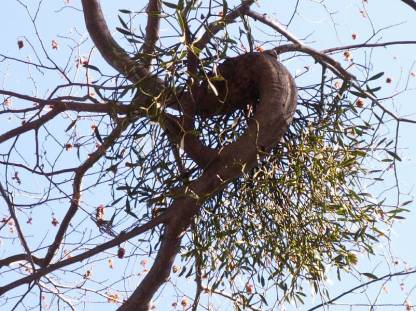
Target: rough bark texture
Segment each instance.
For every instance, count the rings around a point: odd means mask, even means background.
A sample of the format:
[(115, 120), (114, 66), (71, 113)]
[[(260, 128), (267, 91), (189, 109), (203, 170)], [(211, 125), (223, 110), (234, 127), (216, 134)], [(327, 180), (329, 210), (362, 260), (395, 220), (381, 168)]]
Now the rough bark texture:
[(252, 53), (233, 58), (228, 59), (218, 66), (219, 75), (225, 80), (213, 80), (212, 84), (218, 92), (218, 96), (215, 95), (214, 90), (210, 87), (206, 81), (202, 83), (195, 94), (197, 107), (196, 112), (203, 117), (207, 118), (218, 115), (230, 114), (238, 109), (245, 109), (247, 105), (256, 105), (259, 95), (258, 83), (252, 79), (251, 74), (256, 71), (256, 61), (261, 58), (260, 54)]

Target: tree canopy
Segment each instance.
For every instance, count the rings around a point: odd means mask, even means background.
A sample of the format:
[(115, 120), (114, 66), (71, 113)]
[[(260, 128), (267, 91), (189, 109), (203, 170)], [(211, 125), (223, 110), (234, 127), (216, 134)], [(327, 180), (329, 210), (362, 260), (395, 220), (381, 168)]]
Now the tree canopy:
[[(166, 1), (150, 0), (104, 13), (99, 0), (65, 1), (64, 7), (55, 11), (39, 0), (36, 6), (17, 0), (14, 5), (27, 13), (34, 35), (18, 37), (15, 55), (0, 52), (0, 68), (5, 81), (0, 88), (2, 129), (0, 133), (0, 192), (3, 199), (1, 227), (5, 247), (0, 264), (4, 283), (0, 288), (1, 302), (6, 308), (20, 310), (41, 307), (46, 300), (51, 309), (94, 308), (94, 300), (110, 303), (119, 310), (151, 310), (170, 285), (178, 293), (173, 308), (211, 310), (203, 296), (218, 296), (230, 302), (236, 310), (273, 310), (287, 303), (297, 305), (305, 300), (307, 286), (330, 302), (324, 284), (330, 271), (352, 273), (361, 252), (372, 256), (375, 242), (388, 238), (390, 226), (409, 209), (399, 190), (394, 200), (375, 195), (372, 189), (383, 186), (383, 178), (401, 160), (397, 150), (399, 125), (416, 121), (399, 115), (387, 104), (395, 95), (382, 98), (378, 95), (383, 85), (392, 83), (392, 78), (374, 69), (371, 50), (415, 45), (411, 40), (384, 41), (380, 35), (385, 29), (373, 26), (367, 38), (350, 35), (357, 43), (319, 49), (307, 38), (299, 38), (291, 24), (302, 12), (302, 0), (292, 1), (288, 19), (279, 23), (279, 15), (263, 14), (262, 1), (192, 0)], [(83, 17), (84, 23), (68, 35), (60, 35), (49, 40), (40, 31), (45, 13), (58, 14), (66, 10)], [(183, 294), (185, 282), (173, 282), (173, 277), (193, 280), (194, 296)], [(8, 83), (8, 71), (26, 75), (28, 83)], [(416, 10), (413, 0), (398, 0), (390, 7), (403, 6)], [(365, 19), (367, 1), (359, 1)], [(392, 136), (385, 133), (392, 125), (396, 131)], [(30, 58), (17, 54), (30, 49)], [(316, 1), (329, 11), (327, 1)], [(108, 26), (117, 17), (117, 27)]]

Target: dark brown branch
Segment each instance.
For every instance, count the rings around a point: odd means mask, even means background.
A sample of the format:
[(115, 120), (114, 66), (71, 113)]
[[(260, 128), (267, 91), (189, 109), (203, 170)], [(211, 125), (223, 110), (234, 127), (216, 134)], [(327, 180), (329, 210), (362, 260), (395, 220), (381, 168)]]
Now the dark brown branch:
[(296, 51), (305, 53), (311, 56), (318, 62), (326, 66), (333, 72), (338, 76), (346, 80), (356, 80), (355, 76), (350, 73), (345, 69), (341, 65), (341, 64), (322, 52), (316, 50), (310, 47), (304, 45), (292, 44), (288, 44), (286, 45), (282, 45), (273, 49), (266, 51), (268, 53), (273, 53), (280, 54), (288, 52), (296, 52)]
[(360, 85), (356, 81), (355, 76), (351, 74), (346, 70), (336, 61), (324, 53), (325, 52), (318, 51), (306, 46), (301, 46), (294, 44), (289, 44), (280, 46), (267, 52), (274, 52), (278, 54), (289, 52), (299, 51), (308, 54), (314, 58), (318, 62), (327, 67), (338, 76), (344, 80), (349, 82), (353, 88), (363, 93), (370, 99), (384, 112), (391, 116), (395, 120), (400, 122), (411, 123), (416, 124), (416, 120), (400, 117), (385, 107), (376, 96), (362, 89)]
[(35, 280), (56, 270), (67, 266), (84, 260), (109, 249), (119, 245), (124, 242), (130, 239), (150, 230), (160, 224), (166, 222), (168, 218), (168, 214), (163, 214), (158, 216), (144, 225), (137, 227), (126, 233), (121, 233), (115, 238), (109, 241), (99, 245), (90, 250), (62, 261), (61, 261), (38, 270), (32, 274), (10, 283), (0, 288), (0, 296), (7, 292), (21, 285), (25, 284), (30, 283)]
[(159, 95), (163, 89), (163, 82), (156, 77), (150, 76), (148, 70), (142, 65), (128, 55), (125, 50), (121, 48), (111, 35), (101, 9), (99, 0), (82, 0), (82, 4), (84, 12), (84, 17), (87, 29), (95, 45), (108, 64), (114, 68), (120, 73), (127, 77), (131, 81), (139, 86), (139, 84), (144, 93), (151, 95)]
[(277, 21), (270, 18), (265, 14), (262, 15), (247, 8), (243, 13), (267, 25), (281, 34), (295, 44), (289, 44), (280, 46), (267, 52), (273, 51), (278, 54), (286, 52), (295, 51), (301, 51), (306, 53), (310, 55), (315, 58), (319, 62), (325, 64), (328, 68), (336, 74), (342, 76), (345, 80), (355, 79), (355, 77), (344, 69), (339, 63), (328, 56), (323, 52), (318, 51), (310, 47), (305, 45), (298, 39), (296, 37), (286, 30), (284, 26)]
[(25, 123), (20, 126), (5, 133), (0, 136), (0, 144), (14, 137), (22, 134), (27, 132), (31, 130), (39, 129), (43, 125), (54, 118), (61, 113), (65, 111), (90, 112), (101, 113), (114, 114), (118, 112), (125, 113), (131, 112), (133, 107), (114, 104), (87, 104), (83, 103), (63, 102), (52, 101), (41, 101), (53, 107), (53, 109), (37, 119), (37, 120)]
[(76, 167), (59, 170), (48, 172), (38, 171), (20, 163), (16, 163), (7, 161), (4, 161), (0, 160), (0, 164), (5, 165), (7, 165), (21, 168), (31, 173), (44, 176), (52, 176), (67, 173), (73, 173), (76, 169)]
[(412, 0), (401, 0), (401, 1), (409, 6), (413, 9), (416, 10), (416, 1)]
[(151, 300), (154, 294), (159, 288), (169, 277), (174, 260), (179, 250), (182, 237), (189, 225), (192, 218), (200, 206), (198, 202), (194, 199), (188, 197), (181, 199), (177, 199), (170, 208), (169, 213), (169, 223), (164, 231), (161, 245), (156, 258), (150, 270), (140, 284), (129, 298), (117, 311), (145, 311), (149, 310)]
[(148, 71), (133, 60), (130, 57), (118, 44), (111, 35), (101, 9), (100, 2), (99, 0), (82, 0), (82, 4), (84, 13), (84, 17), (87, 29), (95, 45), (108, 64), (134, 82), (137, 82), (148, 75)]
[[(29, 101), (36, 103), (42, 106), (49, 106), (64, 111), (88, 112), (97, 113), (105, 113), (109, 114), (118, 113), (129, 113), (132, 109), (129, 105), (122, 105), (114, 102), (104, 103), (89, 103), (77, 102), (68, 97), (68, 101), (53, 99), (43, 99), (27, 95), (21, 94), (14, 92), (4, 90), (0, 90), (0, 94), (1, 94)], [(16, 113), (21, 113), (33, 111), (43, 107), (31, 107), (26, 109), (14, 110), (5, 110), (5, 112)]]
[(31, 130), (38, 129), (43, 125), (55, 117), (63, 111), (61, 108), (55, 108), (50, 111), (44, 115), (38, 118), (37, 120), (25, 123), (19, 127), (11, 130), (1, 135), (0, 136), (0, 143), (2, 143), (14, 137), (22, 134)]
[(146, 69), (149, 69), (151, 64), (152, 58), (157, 40), (159, 39), (160, 20), (161, 8), (162, 4), (160, 0), (149, 0), (149, 2), (146, 11), (148, 16), (147, 19), (147, 23), (146, 27), (144, 43), (143, 43), (144, 65)]
[(28, 260), (32, 266), (33, 270), (35, 270), (34, 260), (32, 258), (32, 253), (28, 245), (20, 225), (15, 211), (15, 207), (8, 194), (1, 183), (0, 184), (0, 192), (8, 207), (10, 215), (14, 222), (15, 227), (16, 227), (19, 239), (26, 253)]
[(11, 264), (12, 263), (19, 261), (26, 261), (30, 262), (31, 259), (36, 265), (41, 266), (42, 266), (43, 260), (43, 259), (40, 258), (33, 255), (30, 256), (30, 257), (26, 254), (16, 254), (18, 255), (13, 255), (11, 256), (0, 260), (0, 268)]
[(193, 160), (200, 168), (204, 168), (210, 163), (217, 157), (217, 152), (209, 147), (205, 146), (194, 131), (190, 132), (186, 131), (183, 127), (180, 119), (167, 113), (166, 112), (159, 122), (165, 130), (171, 141), (177, 145), (180, 145), (184, 150)]
[[(200, 252), (196, 252), (194, 256), (195, 260), (195, 277), (196, 287), (193, 304), (192, 305), (192, 311), (197, 311), (199, 304), (201, 295), (203, 290), (202, 279), (202, 255)], [(195, 223), (195, 221), (192, 225), (192, 231), (196, 233), (197, 227)], [(197, 236), (196, 234), (195, 236), (196, 241), (194, 242), (199, 243)]]

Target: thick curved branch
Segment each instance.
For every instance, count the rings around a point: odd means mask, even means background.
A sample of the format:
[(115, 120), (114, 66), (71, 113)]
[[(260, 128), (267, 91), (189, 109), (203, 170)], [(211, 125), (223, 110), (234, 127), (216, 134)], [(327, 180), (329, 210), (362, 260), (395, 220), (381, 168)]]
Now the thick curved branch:
[(163, 234), (162, 242), (155, 261), (150, 270), (143, 280), (130, 297), (117, 311), (145, 311), (150, 310), (150, 304), (154, 294), (164, 282), (168, 280), (173, 263), (176, 256), (179, 251), (182, 237), (190, 224), (192, 218), (198, 210), (200, 204), (193, 198), (188, 197), (176, 200), (169, 209), (169, 222)]
[(82, 4), (84, 13), (84, 17), (87, 29), (95, 45), (108, 64), (125, 76), (131, 81), (142, 89), (144, 94), (153, 95), (159, 95), (163, 89), (163, 82), (154, 76), (150, 76), (148, 69), (129, 56), (124, 49), (121, 48), (111, 35), (101, 9), (99, 0), (82, 0)]
[[(259, 102), (256, 107), (256, 112), (254, 117), (250, 121), (247, 129), (244, 134), (233, 143), (225, 146), (218, 152), (218, 158), (205, 170), (204, 174), (215, 176), (222, 180), (220, 187), (224, 185), (225, 181), (229, 181), (238, 177), (244, 172), (251, 170), (257, 163), (258, 157), (262, 157), (268, 153), (280, 140), (289, 127), (296, 109), (296, 104), (297, 88), (290, 74), (283, 65), (276, 61), (274, 57), (265, 53), (254, 53), (245, 55), (238, 57), (238, 62), (241, 62), (241, 69), (246, 71), (242, 78), (247, 79), (258, 88), (259, 94)], [(194, 188), (195, 193), (209, 193), (211, 191)], [(239, 70), (235, 73), (240, 76)]]
[(162, 116), (163, 119), (159, 121), (161, 125), (165, 130), (170, 140), (177, 145), (180, 145), (184, 150), (194, 161), (200, 168), (204, 168), (216, 158), (217, 152), (202, 143), (199, 138), (195, 131), (189, 132), (185, 130), (180, 119), (167, 113)]
[(413, 9), (416, 10), (416, 1), (412, 0), (401, 0), (401, 1), (409, 6)]
[(169, 276), (171, 267), (179, 248), (182, 236), (191, 223), (193, 218), (199, 211), (200, 207), (205, 201), (224, 187), (232, 180), (239, 177), (257, 164), (258, 159), (266, 155), (280, 140), (288, 128), (296, 108), (296, 96), (297, 92), (295, 84), (288, 71), (270, 55), (254, 53), (237, 57), (240, 68), (247, 69), (246, 75), (250, 78), (250, 83), (254, 83), (258, 89), (260, 96), (254, 119), (249, 122), (248, 128), (243, 135), (234, 142), (217, 151), (217, 157), (205, 170), (201, 177), (191, 182), (184, 190), (183, 196), (174, 200), (167, 213), (170, 217), (154, 264), (142, 282), (123, 306), (119, 307), (119, 311), (147, 311), (152, 297)]
[(82, 4), (84, 13), (84, 17), (87, 29), (95, 45), (108, 64), (134, 82), (138, 82), (139, 81), (148, 75), (148, 71), (144, 67), (139, 65), (133, 60), (130, 57), (118, 44), (111, 35), (101, 9), (99, 0), (82, 0)]

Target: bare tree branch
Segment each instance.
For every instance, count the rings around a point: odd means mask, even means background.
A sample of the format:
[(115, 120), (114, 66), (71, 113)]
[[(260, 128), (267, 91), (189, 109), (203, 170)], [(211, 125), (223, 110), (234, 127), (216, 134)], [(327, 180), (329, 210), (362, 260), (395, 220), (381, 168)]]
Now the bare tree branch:
[(27, 254), (18, 254), (0, 260), (0, 268), (1, 268), (15, 262), (20, 261), (24, 261), (22, 260), (29, 262), (32, 260), (36, 265), (41, 266), (43, 262), (43, 258), (40, 258), (35, 256), (31, 254), (30, 256)]
[(127, 113), (132, 111), (134, 109), (128, 105), (123, 105), (115, 102), (101, 103), (88, 103), (78, 102), (68, 97), (67, 100), (60, 99), (42, 99), (40, 98), (4, 90), (0, 90), (0, 94), (1, 94), (21, 99), (29, 101), (40, 105), (41, 107), (37, 106), (18, 110), (8, 109), (0, 112), (3, 113), (21, 113), (28, 112), (40, 109), (44, 106), (49, 106), (62, 112), (65, 111), (87, 112), (113, 114), (116, 113)]
[(3, 187), (2, 183), (0, 183), (0, 193), (8, 206), (9, 212), (13, 220), (16, 227), (18, 233), (19, 239), (26, 253), (26, 257), (28, 258), (33, 270), (35, 270), (35, 267), (34, 260), (32, 257), (32, 253), (27, 242), (23, 232), (19, 223), (19, 220), (16, 214), (14, 205), (6, 191)]
[(31, 130), (39, 129), (40, 127), (61, 113), (64, 110), (61, 108), (55, 108), (45, 114), (37, 119), (37, 120), (25, 123), (21, 126), (11, 130), (1, 135), (0, 136), (0, 143), (2, 143), (14, 137), (22, 134)]
[(71, 203), (69, 208), (60, 226), (53, 242), (48, 249), (47, 253), (44, 259), (44, 266), (47, 266), (51, 261), (56, 251), (59, 247), (65, 235), (69, 225), (72, 219), (75, 215), (78, 209), (81, 196), (81, 186), (82, 180), (87, 170), (91, 168), (105, 153), (106, 149), (112, 146), (116, 139), (120, 136), (123, 131), (129, 124), (128, 122), (120, 122), (107, 138), (105, 140), (103, 144), (94, 152), (93, 152), (85, 162), (75, 170), (75, 176), (73, 182), (73, 193), (71, 199)]
[(340, 51), (350, 50), (362, 48), (386, 47), (388, 46), (399, 45), (415, 45), (416, 41), (389, 41), (391, 42), (370, 43), (364, 43), (344, 46), (331, 48), (323, 50), (320, 52), (327, 54)]
[(258, 20), (264, 24), (269, 26), (281, 34), (287, 39), (292, 42), (299, 45), (302, 45), (302, 42), (298, 39), (286, 29), (285, 28), (281, 23), (271, 18), (266, 14), (260, 14), (252, 10), (248, 9), (246, 9), (245, 11), (244, 9), (244, 14), (251, 17), (256, 20)]
[(146, 11), (148, 16), (147, 21), (145, 36), (143, 47), (143, 52), (145, 60), (144, 67), (147, 69), (149, 69), (153, 57), (152, 56), (156, 44), (159, 37), (160, 25), (160, 20), (161, 8), (162, 4), (161, 0), (149, 0), (149, 2)]
[(308, 311), (313, 311), (325, 306), (333, 304), (334, 302), (347, 295), (352, 293), (358, 289), (366, 287), (374, 283), (384, 280), (388, 280), (395, 277), (400, 276), (402, 276), (416, 273), (416, 269), (415, 271), (414, 269), (409, 271), (409, 270), (397, 272), (398, 273), (390, 273), (380, 277), (361, 284), (348, 290), (328, 301), (315, 306), (314, 307), (307, 310)]
[(168, 219), (168, 214), (163, 214), (156, 217), (150, 221), (141, 226), (137, 227), (126, 233), (121, 233), (115, 238), (107, 242), (100, 244), (93, 248), (85, 252), (80, 254), (44, 267), (29, 275), (20, 279), (10, 283), (0, 288), (0, 296), (7, 292), (21, 285), (29, 283), (46, 275), (56, 270), (70, 265), (84, 260), (102, 252), (109, 249), (119, 245), (124, 242), (145, 232), (152, 229), (160, 224), (165, 223)]

